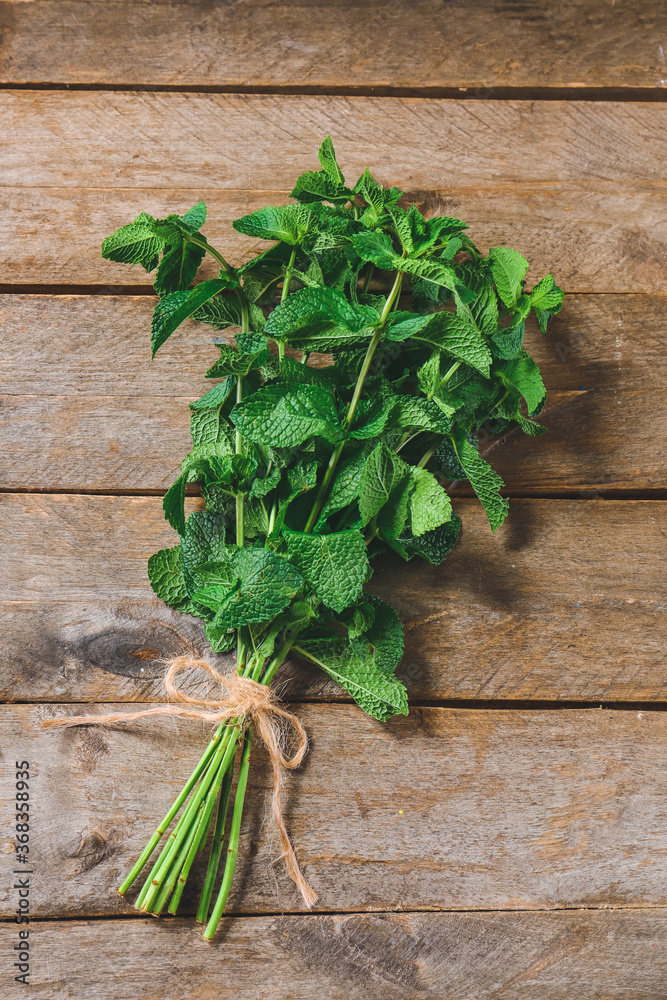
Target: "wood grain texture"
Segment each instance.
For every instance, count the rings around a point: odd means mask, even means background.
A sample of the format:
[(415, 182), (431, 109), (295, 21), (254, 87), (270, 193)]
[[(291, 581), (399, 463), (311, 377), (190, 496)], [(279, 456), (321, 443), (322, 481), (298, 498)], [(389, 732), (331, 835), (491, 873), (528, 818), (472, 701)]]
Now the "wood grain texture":
[[(189, 1000), (295, 1000), (367, 998), (374, 1000), (510, 1000), (570, 1000), (585, 988), (585, 1000), (662, 1000), (667, 969), (664, 957), (667, 917), (661, 909), (621, 911), (362, 914), (321, 916), (225, 917), (213, 945), (202, 941), (190, 921), (179, 919), (161, 922), (149, 919), (103, 921), (45, 922), (33, 927), (31, 941), (36, 949), (30, 977), (36, 994), (46, 1000), (74, 1000), (93, 994), (101, 1000), (119, 1000), (118, 962), (122, 952), (123, 983), (133, 996), (173, 997)], [(0, 938), (6, 955), (17, 941), (15, 926), (0, 923)]]
[[(211, 387), (201, 375), (217, 356), (212, 329), (188, 322), (150, 362), (147, 344), (154, 299), (144, 296), (6, 296), (0, 297), (0, 429), (4, 440), (0, 461), (0, 483), (5, 489), (116, 490), (165, 490), (179, 473), (181, 460), (190, 448), (188, 403)], [(664, 345), (667, 334), (667, 296), (570, 296), (544, 338), (532, 323), (525, 344), (541, 365), (549, 394), (548, 407), (540, 419), (549, 429), (549, 438), (533, 440), (516, 431), (499, 442), (484, 442), (483, 449), (505, 480), (509, 491), (527, 494), (548, 490), (666, 489), (667, 469), (664, 440), (654, 431), (667, 416)]]
[[(306, 876), (320, 897), (316, 907), (325, 911), (415, 909), (541, 909), (664, 906), (667, 900), (667, 812), (662, 779), (667, 763), (667, 714), (596, 710), (557, 712), (413, 708), (410, 715), (379, 724), (353, 706), (307, 706), (298, 709), (312, 741), (306, 765), (290, 779), (284, 814)], [(206, 742), (207, 728), (198, 723), (153, 718), (128, 725), (44, 732), (40, 719), (77, 713), (82, 706), (23, 705), (0, 708), (1, 745), (31, 764), (31, 792), (40, 809), (31, 832), (31, 865), (38, 873), (30, 899), (34, 916), (107, 915), (133, 911), (114, 891), (189, 774)], [(253, 757), (236, 879), (229, 905), (230, 912), (303, 912), (304, 905), (278, 860), (278, 841), (265, 808), (273, 780), (265, 752), (258, 747)], [(13, 849), (13, 781), (3, 781), (0, 844), (4, 851)], [(7, 871), (0, 880), (0, 913), (6, 918), (13, 915), (12, 874)], [(191, 913), (203, 867), (199, 865), (182, 910)], [(92, 714), (110, 710), (97, 704)]]
[(365, 86), (469, 88), (520, 87), (664, 87), (666, 70), (661, 48), (667, 26), (664, 6), (659, 2), (576, 0), (552, 5), (526, 0), (517, 3), (479, 2), (472, 7), (461, 0), (444, 4), (421, 0), (407, 9), (397, 0), (374, 0), (364, 5), (364, 17), (352, 0), (338, 0), (334, 3), (210, 2), (71, 2), (40, 1), (2, 3), (5, 31), (0, 57), (0, 77), (3, 82), (86, 83), (154, 85), (361, 87)]
[(205, 232), (237, 264), (258, 246), (231, 233), (230, 221), (264, 204), (285, 202), (298, 174), (316, 165), (315, 153), (324, 135), (331, 131), (347, 176), (354, 177), (370, 163), (381, 182), (400, 185), (425, 208), (465, 218), (481, 248), (501, 244), (514, 245), (532, 259), (531, 280), (550, 270), (567, 291), (661, 292), (667, 278), (664, 171), (667, 160), (667, 107), (654, 104), (460, 101), (240, 95), (86, 92), (5, 92), (0, 95), (0, 120), (8, 133), (21, 138), (0, 150), (0, 166), (6, 207), (0, 218), (1, 270), (5, 283), (122, 285), (151, 282), (142, 270), (99, 260), (99, 245), (104, 237), (144, 209), (159, 214), (187, 208), (201, 196), (208, 202), (211, 221)]
[[(396, 607), (406, 630), (406, 653), (401, 669), (412, 699), (465, 698), (498, 699), (664, 700), (666, 691), (664, 571), (667, 504), (658, 502), (583, 500), (513, 500), (508, 522), (493, 536), (477, 501), (458, 499), (454, 503), (465, 524), (462, 539), (441, 568), (389, 558), (379, 561), (370, 588)], [(56, 496), (6, 494), (0, 498), (5, 540), (0, 593), (3, 645), (0, 667), (0, 695), (6, 700), (148, 700), (159, 697), (163, 660), (184, 651), (184, 646), (164, 623), (174, 625), (196, 644), (203, 641), (191, 618), (169, 611), (151, 595), (145, 568), (148, 555), (176, 539), (162, 517), (160, 498)], [(341, 697), (340, 688), (309, 668), (291, 664), (282, 673), (290, 699)]]

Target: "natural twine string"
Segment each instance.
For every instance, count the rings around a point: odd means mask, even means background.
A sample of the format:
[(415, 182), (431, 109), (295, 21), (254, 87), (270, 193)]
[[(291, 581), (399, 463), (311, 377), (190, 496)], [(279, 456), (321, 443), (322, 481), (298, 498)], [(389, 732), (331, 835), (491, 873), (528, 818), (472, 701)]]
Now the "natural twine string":
[[(284, 823), (281, 805), (281, 795), (286, 769), (294, 769), (301, 763), (308, 749), (308, 740), (304, 726), (294, 714), (281, 707), (275, 694), (269, 687), (234, 673), (222, 674), (206, 660), (185, 655), (171, 659), (164, 680), (164, 685), (169, 697), (185, 704), (179, 705), (168, 704), (134, 712), (49, 719), (42, 722), (44, 728), (60, 728), (84, 725), (101, 725), (130, 721), (154, 715), (181, 716), (215, 724), (227, 720), (236, 719), (244, 729), (253, 722), (268, 751), (273, 769), (274, 781), (271, 814), (280, 834), (283, 861), (309, 909), (319, 898), (302, 874)], [(176, 681), (181, 674), (198, 669), (207, 674), (221, 686), (221, 697), (214, 700), (188, 695)], [(285, 749), (289, 732), (296, 747), (290, 755)]]

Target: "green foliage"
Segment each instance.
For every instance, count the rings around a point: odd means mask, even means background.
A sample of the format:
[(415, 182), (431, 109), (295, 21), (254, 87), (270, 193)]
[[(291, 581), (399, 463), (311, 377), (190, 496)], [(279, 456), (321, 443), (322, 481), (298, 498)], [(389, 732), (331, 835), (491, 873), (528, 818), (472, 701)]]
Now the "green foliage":
[[(508, 501), (499, 495), (503, 483), (479, 451), (479, 431), (503, 433), (514, 428), (536, 437), (545, 430), (532, 419), (544, 407), (545, 389), (537, 366), (524, 348), (525, 324), (532, 308), (542, 331), (561, 305), (563, 294), (549, 274), (526, 292), (527, 260), (515, 250), (495, 246), (484, 258), (459, 220), (443, 216), (426, 219), (414, 205), (404, 206), (400, 189), (382, 187), (367, 169), (355, 183), (347, 184), (329, 136), (319, 150), (319, 170), (305, 171), (294, 184), (293, 204), (263, 208), (232, 223), (237, 232), (274, 242), (269, 249), (234, 269), (200, 233), (207, 214), (202, 201), (184, 214), (157, 220), (144, 213), (103, 242), (103, 256), (154, 271), (158, 300), (152, 321), (152, 353), (187, 319), (232, 331), (206, 374), (216, 385), (190, 406), (193, 447), (164, 500), (165, 517), (180, 536), (180, 544), (151, 556), (148, 572), (155, 593), (172, 607), (201, 618), (214, 651), (236, 650), (251, 675), (268, 682), (291, 648), (336, 680), (367, 712), (380, 720), (407, 711), (407, 691), (394, 674), (403, 653), (402, 627), (394, 610), (364, 590), (375, 559), (390, 550), (405, 560), (417, 558), (439, 565), (458, 540), (461, 523), (441, 482), (469, 480), (496, 531), (507, 515)], [(206, 252), (222, 267), (219, 276), (196, 284), (196, 272)], [(185, 516), (187, 484), (199, 484), (206, 508)]]

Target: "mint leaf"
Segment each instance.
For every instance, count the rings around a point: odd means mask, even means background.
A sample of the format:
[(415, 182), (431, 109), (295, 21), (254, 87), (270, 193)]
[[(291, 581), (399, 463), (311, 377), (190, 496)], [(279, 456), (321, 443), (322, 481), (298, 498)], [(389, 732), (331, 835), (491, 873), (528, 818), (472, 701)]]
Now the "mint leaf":
[(383, 443), (379, 443), (368, 458), (362, 473), (360, 484), (359, 507), (363, 524), (367, 524), (387, 505), (395, 490), (402, 482), (409, 472), (408, 466)]
[(187, 482), (187, 473), (183, 472), (167, 491), (163, 499), (163, 509), (165, 518), (171, 526), (175, 530), (182, 535), (185, 530), (185, 519), (184, 506)]
[(101, 249), (102, 257), (116, 262), (141, 265), (147, 272), (154, 270), (158, 263), (159, 255), (165, 243), (155, 233), (155, 220), (146, 213), (142, 212), (131, 224), (121, 227), (103, 241)]
[(441, 564), (457, 542), (461, 528), (461, 519), (453, 513), (451, 520), (415, 538), (409, 532), (391, 541), (392, 547), (406, 560), (419, 556), (433, 565)]
[(322, 602), (335, 611), (340, 612), (357, 599), (367, 578), (369, 569), (364, 540), (359, 531), (351, 530), (322, 535), (307, 534), (300, 532), (285, 530), (282, 534), (286, 541), (290, 560), (297, 568)]
[(201, 229), (205, 223), (207, 215), (206, 203), (201, 199), (189, 210), (181, 217), (182, 222), (186, 225), (187, 228), (195, 232)]
[(469, 481), (485, 510), (493, 532), (503, 523), (509, 508), (509, 501), (499, 495), (499, 491), (504, 485), (503, 480), (480, 455), (462, 432), (457, 432), (451, 439), (458, 459)]
[(192, 608), (183, 573), (180, 552), (182, 548), (178, 545), (172, 548), (162, 549), (150, 557), (148, 563), (148, 575), (151, 586), (157, 597), (170, 606), (188, 613), (192, 613)]
[(261, 208), (256, 212), (236, 220), (232, 224), (234, 229), (241, 233), (257, 238), (280, 241), (293, 247), (303, 242), (314, 226), (316, 218), (310, 208), (302, 204)]
[(154, 310), (151, 327), (151, 347), (153, 358), (159, 348), (186, 318), (190, 317), (226, 286), (226, 281), (221, 279), (213, 279), (201, 283), (191, 291), (179, 291), (170, 293), (160, 300)]
[(546, 332), (548, 321), (561, 309), (564, 296), (564, 292), (556, 284), (551, 274), (547, 274), (533, 289), (530, 297), (530, 301), (542, 332)]
[(198, 269), (206, 253), (205, 249), (182, 238), (166, 250), (159, 265), (156, 273), (154, 285), (156, 292), (160, 295), (179, 290), (187, 289), (194, 279)]
[(345, 179), (343, 174), (337, 162), (336, 156), (332, 140), (329, 134), (323, 141), (318, 153), (318, 157), (323, 171), (329, 178), (334, 183), (338, 185), (344, 185)]
[(372, 656), (367, 659), (359, 658), (350, 645), (341, 640), (318, 641), (302, 640), (293, 650), (318, 665), (346, 691), (366, 713), (383, 722), (396, 714), (408, 715), (407, 693), (403, 684), (395, 677), (384, 672), (375, 662)]
[(364, 599), (364, 606), (370, 605), (373, 611), (373, 619), (371, 624), (359, 635), (359, 639), (369, 643), (375, 665), (383, 672), (388, 674), (392, 674), (402, 659), (404, 648), (404, 639), (403, 630), (398, 615), (392, 607), (373, 594), (365, 594)]
[(330, 515), (339, 511), (355, 502), (359, 495), (362, 471), (366, 463), (366, 456), (363, 450), (360, 450), (342, 462), (339, 466), (327, 501), (324, 506), (317, 526), (318, 530)]
[(371, 262), (381, 269), (394, 270), (401, 264), (401, 258), (394, 250), (393, 245), (389, 237), (382, 233), (374, 231), (370, 232), (362, 232), (350, 238), (351, 243), (361, 260)]
[(500, 377), (505, 384), (517, 390), (526, 401), (529, 416), (540, 410), (546, 397), (546, 390), (537, 365), (534, 361), (525, 351), (519, 357), (502, 365), (499, 369)]
[(418, 537), (450, 520), (452, 515), (451, 503), (448, 495), (431, 473), (424, 469), (412, 468), (412, 475), (414, 488), (410, 498), (410, 523), (413, 536)]
[(231, 412), (230, 418), (234, 424), (247, 439), (258, 444), (286, 448), (297, 447), (310, 437), (322, 437), (333, 444), (342, 439), (342, 432), (333, 395), (329, 390), (316, 386), (303, 384), (291, 385), (269, 385), (259, 390), (243, 402), (236, 405)]
[(529, 263), (518, 251), (504, 247), (497, 247), (489, 249), (489, 257), (491, 261), (491, 271), (498, 294), (504, 304), (509, 308), (514, 306), (522, 291), (524, 277), (528, 269)]
[(303, 578), (287, 560), (267, 549), (257, 548), (245, 548), (238, 551), (231, 562), (238, 581), (236, 589), (229, 591), (212, 587), (204, 588), (194, 596), (197, 601), (208, 601), (217, 606), (213, 624), (216, 628), (226, 630), (249, 624), (263, 622), (279, 614), (296, 595), (303, 586)]
[(477, 369), (485, 377), (489, 376), (492, 356), (484, 337), (469, 316), (456, 314), (445, 311), (426, 316), (415, 317), (414, 321), (404, 321), (388, 328), (387, 340), (403, 340), (408, 338), (431, 347), (446, 351), (455, 358)]
[[(305, 288), (290, 295), (284, 303), (276, 307), (267, 321), (265, 333), (277, 339), (285, 339), (295, 346), (308, 350), (336, 346), (358, 341), (362, 332), (378, 322), (380, 316), (372, 307), (350, 304), (343, 293), (333, 288)], [(373, 331), (369, 328), (365, 335), (369, 338)]]
[(265, 348), (259, 351), (251, 353), (243, 353), (228, 345), (220, 344), (219, 348), (221, 356), (206, 373), (206, 378), (220, 378), (228, 375), (245, 376), (255, 369), (262, 367), (270, 357), (270, 351)]

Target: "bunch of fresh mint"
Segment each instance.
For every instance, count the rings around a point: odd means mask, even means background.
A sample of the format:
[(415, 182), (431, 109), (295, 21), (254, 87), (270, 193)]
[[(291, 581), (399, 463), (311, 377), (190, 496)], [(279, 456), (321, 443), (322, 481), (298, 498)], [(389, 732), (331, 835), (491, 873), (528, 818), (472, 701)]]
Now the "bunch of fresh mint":
[[(200, 232), (207, 214), (202, 201), (184, 215), (157, 220), (143, 213), (103, 242), (103, 257), (154, 269), (158, 300), (152, 320), (152, 354), (189, 317), (219, 330), (236, 329), (235, 343), (218, 343), (220, 355), (206, 373), (214, 387), (190, 406), (193, 448), (164, 499), (165, 517), (181, 537), (179, 545), (156, 553), (149, 561), (149, 577), (156, 594), (170, 606), (201, 619), (214, 652), (237, 650), (238, 672), (267, 685), (289, 653), (310, 661), (339, 683), (365, 711), (381, 721), (408, 710), (406, 690), (394, 673), (404, 651), (401, 625), (392, 607), (364, 591), (373, 559), (390, 549), (406, 560), (417, 556), (439, 565), (456, 542), (461, 527), (442, 482), (468, 480), (485, 509), (493, 531), (503, 522), (509, 502), (499, 494), (503, 483), (478, 451), (477, 432), (497, 434), (515, 426), (535, 437), (545, 429), (532, 420), (544, 406), (545, 390), (537, 365), (523, 348), (525, 322), (532, 308), (542, 331), (564, 297), (549, 274), (528, 293), (524, 288), (528, 261), (515, 250), (497, 246), (484, 257), (467, 235), (465, 223), (449, 217), (424, 218), (415, 206), (402, 208), (399, 188), (384, 189), (367, 171), (348, 188), (328, 136), (318, 153), (322, 170), (301, 175), (292, 193), (295, 204), (264, 208), (233, 223), (235, 230), (274, 245), (240, 267), (232, 267)], [(251, 735), (230, 723), (219, 728), (215, 754), (209, 749), (174, 807), (190, 800), (136, 902), (145, 912), (175, 911), (192, 861), (214, 827), (213, 847), (198, 915), (211, 938), (225, 905), (236, 855)], [(222, 846), (237, 740), (244, 744), (221, 890), (210, 920), (209, 909)], [(188, 483), (199, 483), (206, 510), (185, 517), (184, 500)], [(177, 811), (175, 807), (162, 824), (121, 890), (126, 892)], [(219, 276), (190, 287), (207, 252), (221, 265)]]

